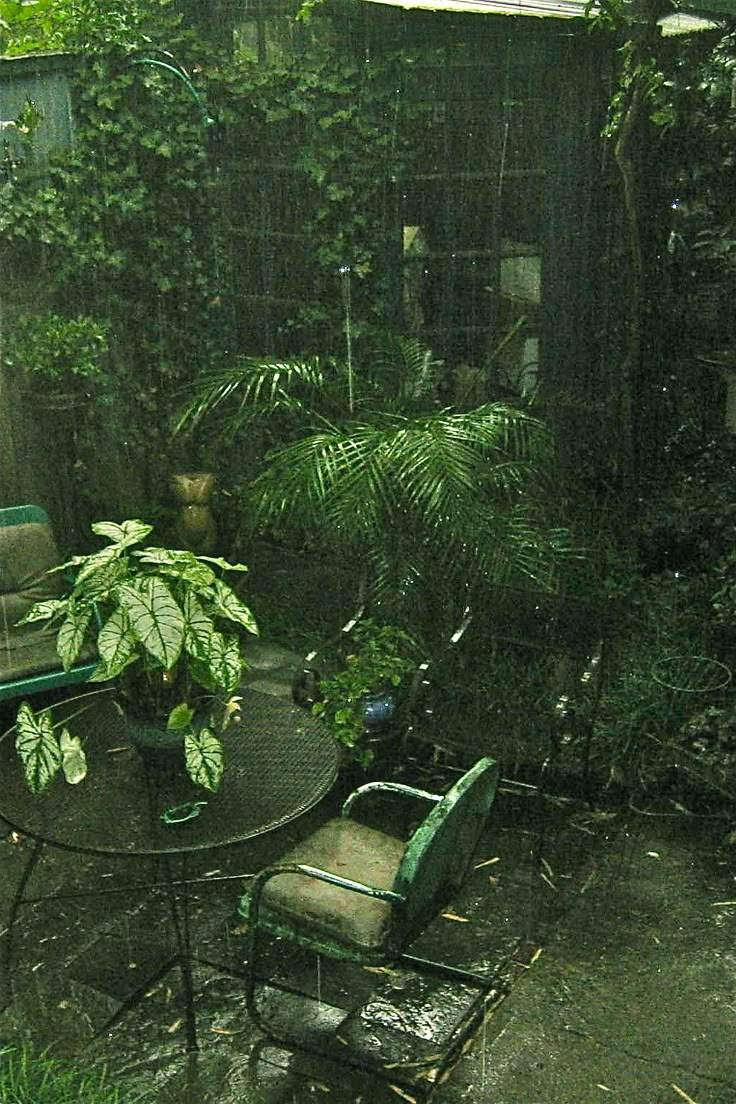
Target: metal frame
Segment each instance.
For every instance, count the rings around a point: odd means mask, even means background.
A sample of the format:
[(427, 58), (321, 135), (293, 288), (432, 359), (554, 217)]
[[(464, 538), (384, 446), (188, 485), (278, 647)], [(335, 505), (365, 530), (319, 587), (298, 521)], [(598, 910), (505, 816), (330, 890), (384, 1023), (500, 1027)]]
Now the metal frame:
[[(349, 795), (342, 807), (342, 816), (348, 816), (358, 798), (368, 793), (387, 792), (421, 799), (430, 803), (433, 808), (408, 843), (392, 890), (381, 889), (304, 863), (288, 862), (266, 868), (254, 878), (241, 911), (248, 921), (245, 1001), (248, 1014), (263, 1033), (278, 1042), (333, 1062), (338, 1062), (379, 1077), (391, 1084), (405, 1086), (426, 1099), (459, 1057), (466, 1042), (493, 1008), (506, 996), (508, 989), (495, 974), (488, 976), (441, 962), (410, 954), (405, 948), (420, 934), (411, 915), (411, 900), (415, 874), (421, 877), (421, 860), (430, 844), (446, 827), (449, 814), (462, 815), (461, 803), (464, 791), (445, 809), (433, 816), (446, 795), (432, 793), (399, 783), (374, 782), (364, 785)], [(473, 1002), (467, 1014), (455, 1025), (441, 1059), (408, 1064), (406, 1073), (394, 1063), (384, 1067), (379, 1061), (371, 1062), (345, 1048), (338, 1052), (277, 1030), (261, 1015), (257, 999), (259, 950), (262, 944), (261, 933), (264, 928), (297, 944), (334, 958), (363, 964), (400, 966), (470, 986), (478, 990), (480, 999)], [(375, 952), (352, 949), (304, 932), (300, 933), (286, 923), (282, 928), (273, 918), (263, 921), (262, 895), (270, 881), (283, 874), (296, 874), (390, 903), (393, 913), (387, 942)], [(498, 767), (491, 759), (480, 760), (456, 786), (490, 768), (491, 805), (498, 780)], [(270, 988), (311, 999), (307, 994), (283, 983), (268, 981)], [(417, 1082), (417, 1075), (424, 1074), (425, 1086)], [(421, 922), (422, 929), (429, 922), (430, 916)]]

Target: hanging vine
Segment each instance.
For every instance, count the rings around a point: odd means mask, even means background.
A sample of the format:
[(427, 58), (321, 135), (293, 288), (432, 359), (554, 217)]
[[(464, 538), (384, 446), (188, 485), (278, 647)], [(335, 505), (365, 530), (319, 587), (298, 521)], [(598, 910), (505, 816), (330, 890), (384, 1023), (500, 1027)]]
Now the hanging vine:
[(642, 330), (647, 290), (647, 273), (641, 235), (642, 197), (642, 159), (643, 139), (649, 125), (666, 126), (672, 121), (672, 108), (659, 54), (659, 18), (671, 8), (667, 0), (638, 0), (634, 6), (624, 0), (600, 0), (599, 12), (594, 18), (594, 24), (611, 32), (624, 41), (619, 49), (621, 63), (603, 137), (613, 142), (614, 158), (621, 184), (625, 242), (628, 259), (627, 316), (623, 354), (619, 367), (619, 426), (622, 443), (621, 478), (625, 497), (633, 502), (639, 466), (636, 415), (642, 376)]

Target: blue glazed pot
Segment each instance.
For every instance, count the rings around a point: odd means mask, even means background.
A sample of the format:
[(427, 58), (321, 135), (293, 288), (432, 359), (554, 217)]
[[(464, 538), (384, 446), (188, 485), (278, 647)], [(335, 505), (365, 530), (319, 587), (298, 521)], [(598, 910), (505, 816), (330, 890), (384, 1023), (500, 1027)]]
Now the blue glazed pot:
[(370, 732), (377, 732), (387, 727), (393, 722), (396, 712), (396, 702), (394, 694), (390, 692), (384, 692), (368, 695), (364, 699), (364, 721), (366, 730)]

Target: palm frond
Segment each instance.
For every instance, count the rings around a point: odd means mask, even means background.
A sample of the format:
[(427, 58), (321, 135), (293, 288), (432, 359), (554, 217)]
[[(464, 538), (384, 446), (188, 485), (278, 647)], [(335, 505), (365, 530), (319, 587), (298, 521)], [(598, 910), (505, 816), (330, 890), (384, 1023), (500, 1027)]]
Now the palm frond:
[(366, 352), (363, 379), (373, 386), (375, 392), (372, 396), (369, 390), (361, 397), (365, 406), (372, 400), (380, 399), (382, 410), (400, 413), (411, 413), (430, 408), (436, 403), (436, 392), (443, 361), (435, 358), (431, 350), (416, 338), (403, 336), (384, 335), (383, 340), (373, 346)]
[[(360, 434), (352, 434), (336, 428), (331, 428), (274, 451), (269, 456), (267, 469), (253, 484), (251, 494), (255, 522), (267, 526), (286, 524), (302, 530), (328, 530), (333, 528), (345, 543), (350, 543), (350, 533), (362, 531), (370, 524), (380, 506), (381, 486), (377, 483), (371, 453), (375, 451), (375, 444)], [(347, 510), (345, 504), (346, 493), (351, 502), (351, 510)]]
[[(315, 398), (325, 387), (325, 374), (318, 358), (301, 361), (271, 361), (239, 356), (233, 364), (203, 374), (195, 392), (180, 412), (175, 423), (174, 432), (194, 431), (205, 418), (218, 411), (222, 413), (220, 433), (230, 440), (257, 419), (268, 417), (280, 410), (295, 413), (309, 413)], [(235, 402), (235, 410), (224, 407)]]

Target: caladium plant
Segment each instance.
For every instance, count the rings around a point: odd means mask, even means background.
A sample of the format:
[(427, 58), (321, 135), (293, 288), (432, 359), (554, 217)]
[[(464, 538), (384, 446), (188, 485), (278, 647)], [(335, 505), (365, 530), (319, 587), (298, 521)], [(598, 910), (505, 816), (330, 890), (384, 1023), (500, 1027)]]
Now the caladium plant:
[[(58, 624), (57, 651), (65, 669), (70, 669), (88, 642), (96, 642), (98, 662), (90, 682), (114, 681), (120, 706), (183, 735), (184, 765), (193, 781), (211, 791), (218, 789), (224, 766), (223, 732), (233, 715), (233, 698), (244, 668), (239, 642), (239, 632), (258, 633), (255, 617), (221, 576), (226, 571), (245, 572), (246, 566), (189, 551), (142, 545), (153, 527), (135, 518), (119, 523), (99, 522), (92, 525), (92, 532), (109, 540), (106, 546), (90, 554), (77, 556), (53, 570), (74, 572), (74, 581), (66, 596), (36, 603), (20, 623), (47, 621)], [(27, 701), (18, 708), (16, 744), (31, 791), (42, 792), (61, 768), (68, 782), (77, 783), (86, 776), (86, 759), (82, 743), (69, 729), (55, 724), (48, 709), (35, 712)], [(208, 712), (205, 723), (192, 723), (205, 707)]]

